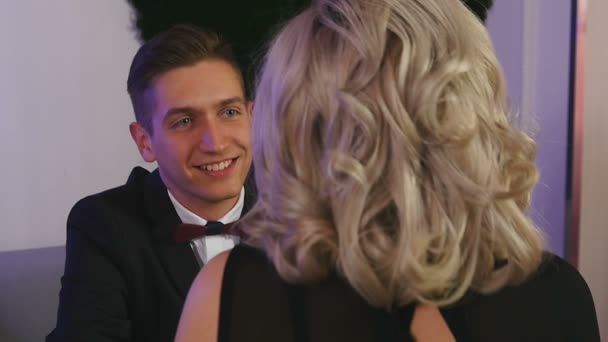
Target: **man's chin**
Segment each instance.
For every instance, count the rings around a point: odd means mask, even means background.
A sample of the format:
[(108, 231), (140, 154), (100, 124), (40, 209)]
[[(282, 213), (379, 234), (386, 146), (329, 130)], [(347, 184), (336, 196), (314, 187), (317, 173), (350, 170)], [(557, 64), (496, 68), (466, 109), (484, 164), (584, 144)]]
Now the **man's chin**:
[(216, 204), (220, 204), (233, 201), (235, 205), (239, 198), (240, 194), (240, 189), (237, 191), (225, 192), (210, 193), (208, 192), (199, 194), (199, 198), (203, 201), (212, 205)]

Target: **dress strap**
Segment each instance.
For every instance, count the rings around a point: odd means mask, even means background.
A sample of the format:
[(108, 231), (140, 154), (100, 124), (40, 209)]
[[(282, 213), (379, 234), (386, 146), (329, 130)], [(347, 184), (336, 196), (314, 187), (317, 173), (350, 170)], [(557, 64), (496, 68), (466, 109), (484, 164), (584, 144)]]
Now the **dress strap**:
[(395, 310), (391, 312), (385, 312), (377, 317), (379, 317), (379, 319), (376, 323), (377, 330), (375, 334), (375, 340), (378, 341), (405, 342), (413, 342), (415, 341), (410, 332), (410, 328), (416, 306), (412, 304)]

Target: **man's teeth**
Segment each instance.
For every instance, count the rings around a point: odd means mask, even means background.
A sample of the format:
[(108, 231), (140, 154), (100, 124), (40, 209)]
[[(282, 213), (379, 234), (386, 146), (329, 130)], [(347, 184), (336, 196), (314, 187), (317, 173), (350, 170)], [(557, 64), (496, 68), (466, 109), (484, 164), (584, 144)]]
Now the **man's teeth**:
[(225, 169), (232, 164), (232, 160), (228, 160), (219, 163), (202, 165), (201, 168), (202, 170), (213, 171), (220, 171)]

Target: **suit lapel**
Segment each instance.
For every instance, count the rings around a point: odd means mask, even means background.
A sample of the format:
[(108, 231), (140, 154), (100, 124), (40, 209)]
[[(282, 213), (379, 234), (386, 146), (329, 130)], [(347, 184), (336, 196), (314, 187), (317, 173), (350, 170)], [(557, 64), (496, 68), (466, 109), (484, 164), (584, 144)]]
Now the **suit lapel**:
[(191, 247), (188, 243), (176, 243), (173, 237), (175, 227), (181, 222), (168, 196), (166, 188), (160, 177), (158, 170), (156, 170), (147, 177), (144, 195), (144, 199), (147, 211), (152, 220), (151, 231), (153, 238), (154, 248), (157, 252), (162, 265), (168, 275), (170, 280), (174, 284), (181, 296), (185, 298), (192, 283), (200, 268), (197, 263)]

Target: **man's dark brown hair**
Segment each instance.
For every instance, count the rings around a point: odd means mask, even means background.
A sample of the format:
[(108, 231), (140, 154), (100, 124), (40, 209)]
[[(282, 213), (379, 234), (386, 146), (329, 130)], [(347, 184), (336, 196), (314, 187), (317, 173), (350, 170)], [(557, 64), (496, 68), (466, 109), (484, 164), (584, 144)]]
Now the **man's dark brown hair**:
[(231, 47), (216, 33), (204, 30), (195, 26), (179, 24), (157, 35), (142, 45), (134, 57), (130, 69), (127, 84), (127, 89), (131, 99), (136, 119), (146, 130), (149, 134), (153, 134), (151, 113), (145, 100), (145, 92), (152, 87), (157, 78), (168, 72), (181, 67), (192, 66), (205, 59), (220, 59), (233, 66), (240, 76), (240, 69)]

